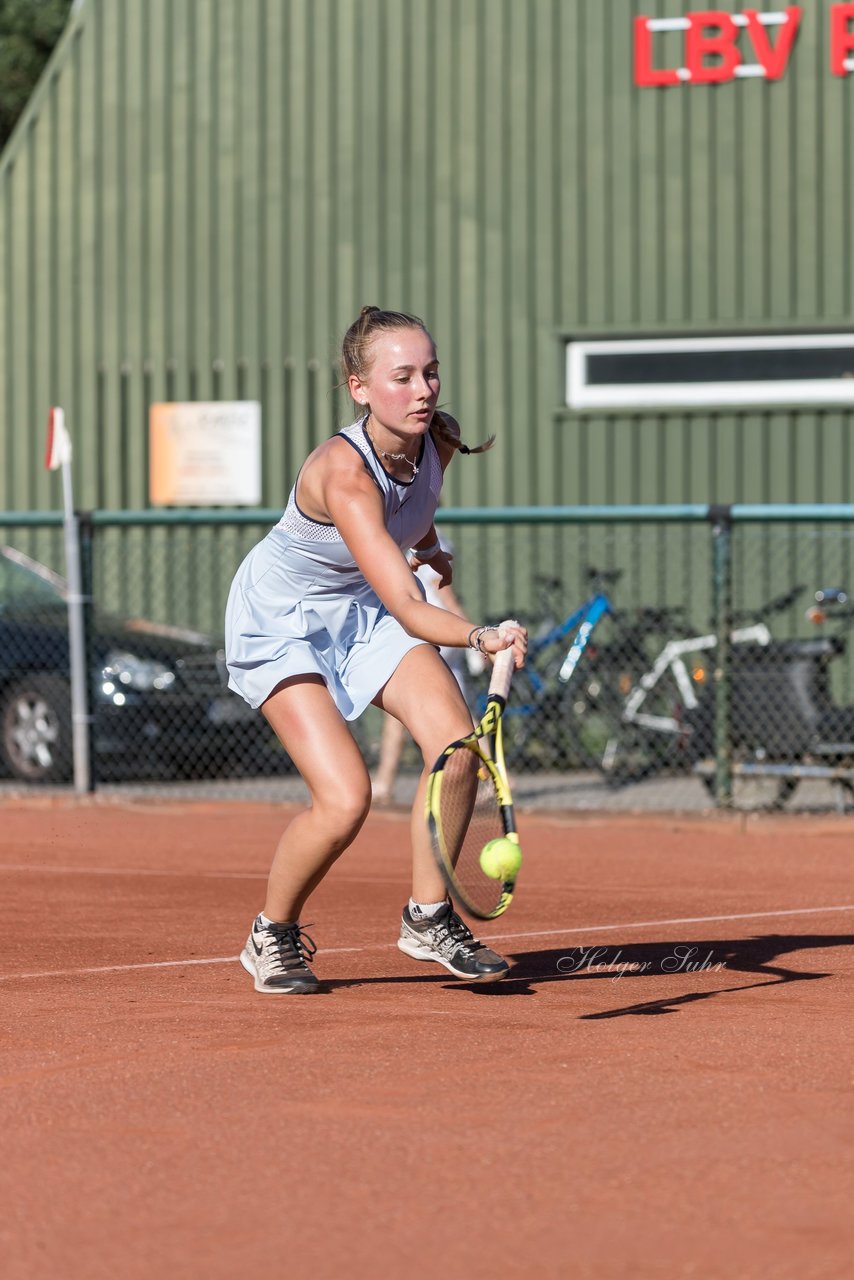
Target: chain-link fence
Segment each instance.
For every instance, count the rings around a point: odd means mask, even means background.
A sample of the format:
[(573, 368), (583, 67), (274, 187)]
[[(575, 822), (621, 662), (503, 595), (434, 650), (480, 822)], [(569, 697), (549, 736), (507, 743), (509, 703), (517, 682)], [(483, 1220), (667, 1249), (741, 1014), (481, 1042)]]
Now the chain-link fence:
[[(507, 754), (521, 804), (568, 807), (684, 809), (718, 805), (828, 808), (846, 806), (854, 790), (854, 675), (847, 643), (854, 575), (851, 507), (736, 507), (712, 510), (702, 507), (447, 510), (440, 525), (454, 543), (457, 593), (476, 622), (516, 616), (528, 623), (532, 638), (530, 663), (516, 678), (505, 721)], [(283, 797), (302, 786), (263, 718), (228, 690), (221, 646), (222, 617), (230, 580), (241, 559), (277, 518), (278, 512), (186, 512), (96, 513), (81, 520), (81, 557), (84, 568), (90, 788), (165, 787), (172, 793)], [(0, 523), (0, 786), (70, 785), (73, 774), (68, 619), (61, 520), (58, 515), (5, 515)], [(376, 765), (383, 717), (372, 709), (353, 728), (371, 767)], [(396, 797), (403, 802), (414, 789), (419, 765), (411, 746), (404, 753)], [(468, 681), (473, 710), (483, 703), (485, 677)]]

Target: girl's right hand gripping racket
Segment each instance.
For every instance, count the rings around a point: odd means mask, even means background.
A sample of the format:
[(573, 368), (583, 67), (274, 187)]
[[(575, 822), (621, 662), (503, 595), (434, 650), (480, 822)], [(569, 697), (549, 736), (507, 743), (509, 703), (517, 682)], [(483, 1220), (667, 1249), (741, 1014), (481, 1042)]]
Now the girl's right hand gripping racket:
[(501, 915), (510, 905), (521, 860), (521, 852), (502, 746), (502, 715), (508, 698), (514, 663), (513, 648), (501, 651), (495, 658), (485, 714), (472, 733), (446, 747), (427, 780), (426, 815), (434, 854), (449, 891), (459, 906), (476, 918), (487, 920)]

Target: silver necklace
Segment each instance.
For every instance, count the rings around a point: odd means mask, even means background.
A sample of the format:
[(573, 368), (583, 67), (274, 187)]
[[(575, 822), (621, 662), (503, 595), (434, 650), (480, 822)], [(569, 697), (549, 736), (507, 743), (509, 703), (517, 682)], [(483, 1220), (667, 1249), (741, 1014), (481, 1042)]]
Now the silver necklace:
[(405, 452), (397, 453), (386, 451), (380, 448), (377, 444), (370, 430), (366, 427), (368, 436), (375, 449), (381, 458), (391, 461), (400, 462), (406, 462), (408, 466), (412, 469), (413, 480), (418, 473), (418, 467), (416, 463), (412, 462)]

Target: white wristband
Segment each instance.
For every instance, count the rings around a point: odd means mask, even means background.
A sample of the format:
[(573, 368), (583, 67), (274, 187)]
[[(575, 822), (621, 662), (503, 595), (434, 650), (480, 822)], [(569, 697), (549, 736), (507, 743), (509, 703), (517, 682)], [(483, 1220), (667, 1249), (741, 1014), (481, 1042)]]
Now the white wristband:
[(441, 545), (438, 540), (426, 549), (410, 548), (410, 554), (422, 561), (426, 561), (431, 559), (441, 551)]

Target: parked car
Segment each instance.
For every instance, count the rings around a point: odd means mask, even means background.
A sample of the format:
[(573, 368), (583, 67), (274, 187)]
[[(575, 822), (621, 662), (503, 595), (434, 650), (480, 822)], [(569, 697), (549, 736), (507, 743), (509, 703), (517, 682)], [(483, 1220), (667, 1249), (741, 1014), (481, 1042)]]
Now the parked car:
[[(95, 771), (100, 777), (209, 776), (231, 770), (243, 773), (278, 772), (291, 764), (261, 715), (228, 689), (223, 653), (210, 638), (200, 633), (139, 619), (113, 617), (95, 610), (90, 646), (90, 698)], [(14, 548), (0, 545), (0, 772), (25, 782), (57, 782), (69, 779), (73, 772), (67, 584), (58, 574)]]

